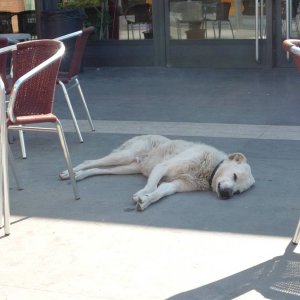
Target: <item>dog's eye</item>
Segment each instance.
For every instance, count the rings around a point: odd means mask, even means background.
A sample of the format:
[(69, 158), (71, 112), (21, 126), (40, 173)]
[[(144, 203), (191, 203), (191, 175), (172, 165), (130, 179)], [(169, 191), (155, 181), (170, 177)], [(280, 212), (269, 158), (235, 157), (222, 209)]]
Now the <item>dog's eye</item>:
[(237, 178), (238, 178), (235, 172), (233, 177), (235, 182), (236, 180), (237, 182)]

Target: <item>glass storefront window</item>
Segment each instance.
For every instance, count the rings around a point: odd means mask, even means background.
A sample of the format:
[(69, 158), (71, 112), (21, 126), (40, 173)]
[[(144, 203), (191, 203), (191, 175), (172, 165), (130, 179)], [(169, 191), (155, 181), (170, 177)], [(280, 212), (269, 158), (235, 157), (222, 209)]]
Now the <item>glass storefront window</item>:
[(149, 39), (153, 39), (152, 24), (152, 0), (141, 1), (131, 0), (126, 1), (119, 1), (122, 5), (122, 12), (119, 17), (119, 39), (124, 40)]
[(108, 40), (112, 39), (117, 40), (137, 40), (152, 39), (153, 36), (152, 31), (152, 0), (64, 0), (60, 2), (62, 7), (82, 7), (85, 11), (87, 18), (85, 21), (85, 26), (94, 26), (96, 31), (93, 38), (97, 40)]
[[(214, 0), (188, 1), (170, 0), (170, 33), (171, 39), (255, 39), (255, 0), (230, 0), (218, 1)], [(259, 7), (260, 32), (261, 38), (265, 38), (266, 26), (266, 8), (264, 3), (263, 7)], [(262, 1), (258, 4), (266, 2)]]
[(35, 1), (33, 0), (24, 0), (25, 10), (35, 10)]
[[(290, 0), (290, 2), (288, 8), (288, 12), (287, 10), (286, 1), (284, 0), (282, 1), (281, 2), (281, 8), (282, 28), (282, 35), (283, 39), (286, 38), (299, 38), (300, 36), (299, 16), (300, 10), (299, 6), (300, 2), (300, 0)], [(289, 22), (286, 21), (289, 20)]]

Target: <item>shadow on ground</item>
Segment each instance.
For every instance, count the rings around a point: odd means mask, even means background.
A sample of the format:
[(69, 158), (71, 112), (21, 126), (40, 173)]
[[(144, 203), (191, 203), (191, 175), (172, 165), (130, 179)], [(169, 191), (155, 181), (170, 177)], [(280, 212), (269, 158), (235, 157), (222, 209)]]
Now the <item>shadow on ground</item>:
[(287, 295), (289, 299), (299, 299), (300, 295), (300, 254), (294, 253), (293, 251), (295, 247), (291, 242), (286, 249), (285, 253), (281, 256), (274, 257), (274, 258), (243, 271), (201, 287), (170, 297), (168, 300), (197, 300), (201, 299), (210, 300), (230, 300), (254, 290), (265, 297), (267, 299), (286, 299)]

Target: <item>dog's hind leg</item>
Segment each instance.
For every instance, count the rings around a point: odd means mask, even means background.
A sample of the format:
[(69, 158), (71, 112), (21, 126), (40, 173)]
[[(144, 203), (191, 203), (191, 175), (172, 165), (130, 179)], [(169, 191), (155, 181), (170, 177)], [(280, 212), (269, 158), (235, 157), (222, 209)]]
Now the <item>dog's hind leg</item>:
[(99, 175), (123, 175), (136, 174), (140, 173), (140, 167), (138, 163), (137, 162), (133, 162), (133, 163), (127, 165), (119, 166), (115, 166), (107, 168), (94, 168), (82, 170), (80, 170), (75, 173), (75, 177), (76, 181), (78, 181), (88, 177)]
[[(124, 150), (120, 150), (122, 151), (116, 151), (109, 154), (108, 155), (98, 159), (94, 160), (89, 160), (85, 161), (74, 167), (74, 172), (76, 173), (82, 170), (90, 169), (94, 168), (105, 167), (123, 165), (127, 165), (132, 163), (136, 161), (136, 158), (134, 154), (130, 151)], [(69, 174), (67, 169), (60, 174), (60, 178), (63, 180), (65, 179), (69, 179)]]
[(154, 191), (150, 193), (142, 195), (139, 199), (136, 204), (136, 208), (138, 211), (142, 211), (150, 205), (155, 202), (166, 196), (174, 194), (178, 192), (181, 192), (189, 190), (186, 185), (182, 180), (176, 180), (172, 182), (164, 182), (158, 186), (158, 188)]

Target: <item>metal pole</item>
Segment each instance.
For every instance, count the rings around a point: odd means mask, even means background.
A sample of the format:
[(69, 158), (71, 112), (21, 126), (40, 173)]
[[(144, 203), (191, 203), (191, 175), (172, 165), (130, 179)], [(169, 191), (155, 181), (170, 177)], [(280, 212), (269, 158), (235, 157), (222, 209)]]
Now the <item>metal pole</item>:
[(259, 43), (259, 9), (259, 0), (255, 0), (255, 58), (257, 63), (260, 63)]
[[(286, 39), (289, 39), (290, 37), (290, 15), (291, 17), (290, 10), (290, 0), (286, 0), (286, 9), (285, 7), (286, 11)], [(290, 59), (290, 55), (288, 51), (286, 54), (286, 59), (288, 60)]]

